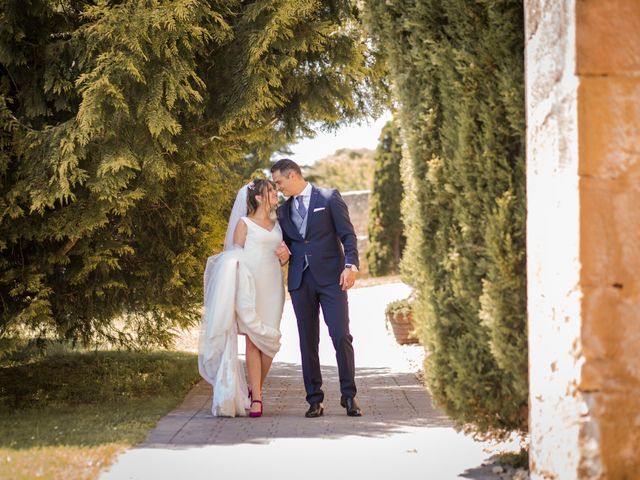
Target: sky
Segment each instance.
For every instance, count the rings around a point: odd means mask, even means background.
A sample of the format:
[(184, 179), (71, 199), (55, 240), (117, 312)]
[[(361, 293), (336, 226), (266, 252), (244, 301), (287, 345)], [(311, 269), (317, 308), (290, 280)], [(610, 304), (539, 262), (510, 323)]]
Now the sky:
[(359, 125), (345, 126), (332, 133), (318, 132), (315, 138), (303, 140), (290, 146), (292, 153), (289, 157), (301, 165), (309, 165), (320, 159), (332, 154), (337, 150), (343, 148), (364, 148), (375, 149), (377, 145), (379, 135), (384, 125), (391, 117), (391, 113), (387, 112), (377, 120)]

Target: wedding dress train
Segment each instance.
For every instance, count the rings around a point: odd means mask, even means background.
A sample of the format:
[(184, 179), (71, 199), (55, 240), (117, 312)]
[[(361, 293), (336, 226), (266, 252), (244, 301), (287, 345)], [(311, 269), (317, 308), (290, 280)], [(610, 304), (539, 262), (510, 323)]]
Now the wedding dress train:
[(246, 381), (242, 365), (238, 357), (237, 334), (247, 334), (259, 350), (270, 357), (274, 357), (280, 347), (280, 325), (284, 301), (284, 289), (281, 266), (275, 252), (282, 239), (282, 233), (277, 222), (272, 230), (267, 230), (246, 217), (241, 218), (247, 225), (247, 235), (244, 248), (231, 249), (208, 258), (204, 276), (204, 310), (201, 325), (198, 362), (200, 374), (213, 386), (212, 415), (217, 416), (244, 416), (249, 406)]

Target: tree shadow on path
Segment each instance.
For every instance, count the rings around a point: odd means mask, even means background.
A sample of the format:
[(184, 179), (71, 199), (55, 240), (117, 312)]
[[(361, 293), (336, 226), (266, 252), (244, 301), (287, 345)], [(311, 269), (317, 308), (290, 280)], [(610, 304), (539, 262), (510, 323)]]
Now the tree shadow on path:
[(358, 399), (364, 413), (363, 417), (348, 417), (339, 403), (340, 397), (337, 367), (322, 366), (325, 414), (321, 418), (308, 419), (303, 416), (308, 406), (305, 400), (300, 364), (276, 362), (266, 381), (264, 393), (264, 415), (257, 419), (242, 417), (231, 418), (215, 417), (211, 415), (211, 387), (205, 382), (201, 382), (187, 397), (181, 406), (159, 422), (140, 447), (151, 448), (180, 448), (211, 445), (262, 444), (278, 438), (313, 438), (334, 439), (346, 436), (381, 437), (397, 434), (412, 428), (452, 427), (452, 423), (444, 414), (433, 407), (429, 395), (414, 374), (398, 372), (383, 368), (362, 368), (357, 370)]

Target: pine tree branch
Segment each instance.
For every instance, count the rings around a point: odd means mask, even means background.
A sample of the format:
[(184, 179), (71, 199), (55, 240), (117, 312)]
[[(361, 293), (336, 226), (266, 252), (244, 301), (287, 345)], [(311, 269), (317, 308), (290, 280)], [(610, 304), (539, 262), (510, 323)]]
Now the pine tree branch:
[(81, 237), (74, 237), (69, 239), (65, 245), (57, 252), (57, 256), (66, 256), (69, 252), (77, 243), (80, 238)]
[(37, 132), (37, 130), (33, 129), (33, 128), (26, 125), (19, 120), (13, 113), (9, 113), (10, 118), (17, 124), (24, 129), (31, 132)]
[(21, 127), (31, 132), (38, 133), (50, 132), (67, 126), (69, 124), (75, 120), (75, 116), (63, 122), (56, 125), (50, 126), (45, 127), (47, 128), (41, 129), (35, 129), (25, 124), (16, 117), (13, 113), (9, 113), (9, 116)]
[[(0, 338), (4, 337), (7, 332), (8, 332), (10, 323), (10, 319), (9, 322), (1, 324), (0, 327)], [(0, 295), (0, 300), (2, 303), (2, 307), (3, 311), (5, 314), (5, 318), (7, 318), (9, 309), (4, 297), (4, 295)]]
[(16, 90), (16, 91), (20, 91), (19, 87), (14, 77), (10, 71), (7, 67), (7, 66), (3, 64), (2, 66), (6, 72), (13, 85)]

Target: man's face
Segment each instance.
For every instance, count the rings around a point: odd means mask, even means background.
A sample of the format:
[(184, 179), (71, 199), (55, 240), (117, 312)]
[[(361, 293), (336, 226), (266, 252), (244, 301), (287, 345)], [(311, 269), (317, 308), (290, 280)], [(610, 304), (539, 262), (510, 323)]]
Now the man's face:
[(284, 174), (280, 171), (277, 170), (272, 173), (272, 181), (276, 184), (277, 190), (281, 192), (286, 196), (291, 196), (292, 192), (292, 188), (294, 183), (293, 175), (291, 171), (286, 174)]

